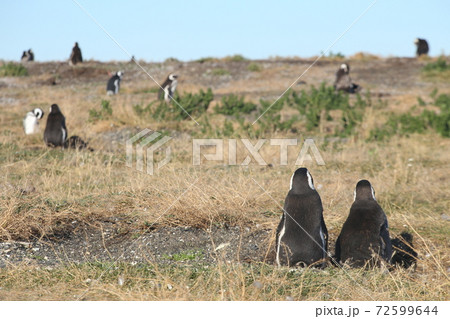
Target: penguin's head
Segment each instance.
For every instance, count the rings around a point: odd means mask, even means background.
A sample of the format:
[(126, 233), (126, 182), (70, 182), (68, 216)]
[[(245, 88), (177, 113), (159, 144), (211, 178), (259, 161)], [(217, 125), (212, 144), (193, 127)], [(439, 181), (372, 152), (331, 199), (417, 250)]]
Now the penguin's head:
[(315, 190), (313, 182), (313, 179), (310, 173), (307, 168), (301, 167), (303, 168), (298, 168), (293, 174), (291, 178), (290, 185), (290, 190), (292, 190), (297, 193), (301, 193), (312, 190)]
[(58, 105), (56, 104), (52, 104), (50, 108), (50, 114), (54, 114), (61, 113), (61, 112)]
[(340, 69), (341, 69), (346, 73), (350, 72), (349, 71), (349, 65), (345, 63), (343, 63), (342, 65), (341, 63)]
[(376, 200), (375, 196), (375, 192), (373, 188), (368, 180), (360, 180), (357, 184), (354, 193), (354, 200), (368, 200), (366, 199), (372, 200)]
[(122, 77), (124, 73), (121, 71), (119, 71), (115, 74), (120, 78), (122, 78)]
[(414, 43), (416, 45), (418, 45), (420, 40), (418, 39), (420, 38), (415, 38)]
[(36, 117), (37, 119), (41, 119), (43, 117), (44, 113), (44, 111), (43, 110), (39, 108), (35, 108), (33, 111), (33, 113)]
[(168, 78), (169, 78), (169, 80), (173, 81), (179, 77), (175, 74), (171, 73)]

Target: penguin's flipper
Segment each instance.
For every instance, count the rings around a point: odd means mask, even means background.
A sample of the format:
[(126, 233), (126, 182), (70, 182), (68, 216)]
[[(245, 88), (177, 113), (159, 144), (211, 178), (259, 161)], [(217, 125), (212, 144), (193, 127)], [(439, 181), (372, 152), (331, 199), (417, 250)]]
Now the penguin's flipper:
[(381, 226), (380, 231), (380, 238), (382, 243), (381, 247), (381, 251), (380, 253), (381, 257), (388, 261), (390, 261), (392, 256), (392, 245), (388, 230), (388, 225), (387, 218), (385, 218), (384, 222)]

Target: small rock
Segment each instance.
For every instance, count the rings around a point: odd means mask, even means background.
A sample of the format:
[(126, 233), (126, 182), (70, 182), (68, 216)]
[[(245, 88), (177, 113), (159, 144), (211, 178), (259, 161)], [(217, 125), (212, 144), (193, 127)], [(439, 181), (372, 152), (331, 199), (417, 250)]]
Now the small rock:
[(119, 286), (123, 286), (124, 282), (124, 277), (120, 275), (118, 278), (118, 284)]
[(167, 288), (168, 290), (172, 290), (173, 288), (174, 287), (170, 284), (167, 284)]
[(214, 249), (216, 250), (214, 251), (217, 251), (226, 247), (230, 245), (230, 243), (228, 242), (226, 243), (222, 243)]
[(446, 221), (450, 221), (450, 216), (446, 215), (447, 214), (443, 214), (442, 213), (441, 218)]
[(285, 300), (286, 298), (286, 301), (294, 301), (294, 298), (291, 296), (286, 296)]
[(263, 288), (263, 284), (262, 283), (258, 281), (254, 281), (252, 284), (252, 286), (258, 289), (262, 289)]

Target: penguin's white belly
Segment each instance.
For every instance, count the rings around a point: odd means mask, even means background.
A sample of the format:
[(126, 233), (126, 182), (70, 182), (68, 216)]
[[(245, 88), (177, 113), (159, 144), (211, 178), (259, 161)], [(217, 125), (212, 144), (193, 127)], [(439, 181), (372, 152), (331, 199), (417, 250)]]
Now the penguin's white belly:
[(30, 135), (30, 134), (34, 134), (39, 132), (39, 124), (37, 119), (33, 114), (32, 116), (28, 115), (26, 117), (23, 121), (24, 128), (25, 134)]

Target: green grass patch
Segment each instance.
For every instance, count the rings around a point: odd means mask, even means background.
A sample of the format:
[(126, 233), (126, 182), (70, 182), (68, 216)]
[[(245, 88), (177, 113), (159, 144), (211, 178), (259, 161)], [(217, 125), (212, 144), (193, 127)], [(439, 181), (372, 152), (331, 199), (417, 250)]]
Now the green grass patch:
[[(437, 96), (436, 92), (433, 92), (434, 100), (431, 104), (439, 107), (440, 111), (436, 112), (429, 110), (424, 110), (420, 115), (413, 115), (408, 113), (397, 115), (399, 114), (391, 114), (385, 124), (371, 131), (369, 140), (385, 140), (395, 135), (407, 135), (415, 133), (423, 133), (429, 130), (433, 130), (443, 137), (450, 137), (450, 94), (441, 94)], [(426, 103), (422, 100), (423, 103)]]
[(222, 96), (221, 103), (215, 106), (214, 111), (219, 114), (230, 115), (234, 115), (238, 116), (242, 114), (248, 114), (257, 109), (257, 105), (251, 102), (245, 102), (243, 97), (239, 97), (233, 94)]
[(426, 78), (435, 80), (446, 81), (450, 81), (450, 65), (444, 57), (439, 57), (437, 61), (431, 62), (425, 65), (422, 69), (422, 73), (425, 77)]
[(247, 67), (247, 70), (251, 72), (260, 72), (262, 70), (262, 66), (260, 64), (254, 62), (250, 63)]
[(89, 110), (89, 122), (96, 122), (100, 120), (104, 120), (110, 118), (110, 115), (111, 117), (113, 111), (110, 102), (107, 100), (102, 100), (100, 110), (92, 109)]
[(223, 76), (230, 75), (230, 72), (228, 70), (221, 68), (217, 68), (212, 70), (211, 70), (210, 74), (214, 76)]
[(28, 71), (23, 65), (11, 62), (10, 62), (0, 66), (0, 76), (26, 76), (28, 75)]

